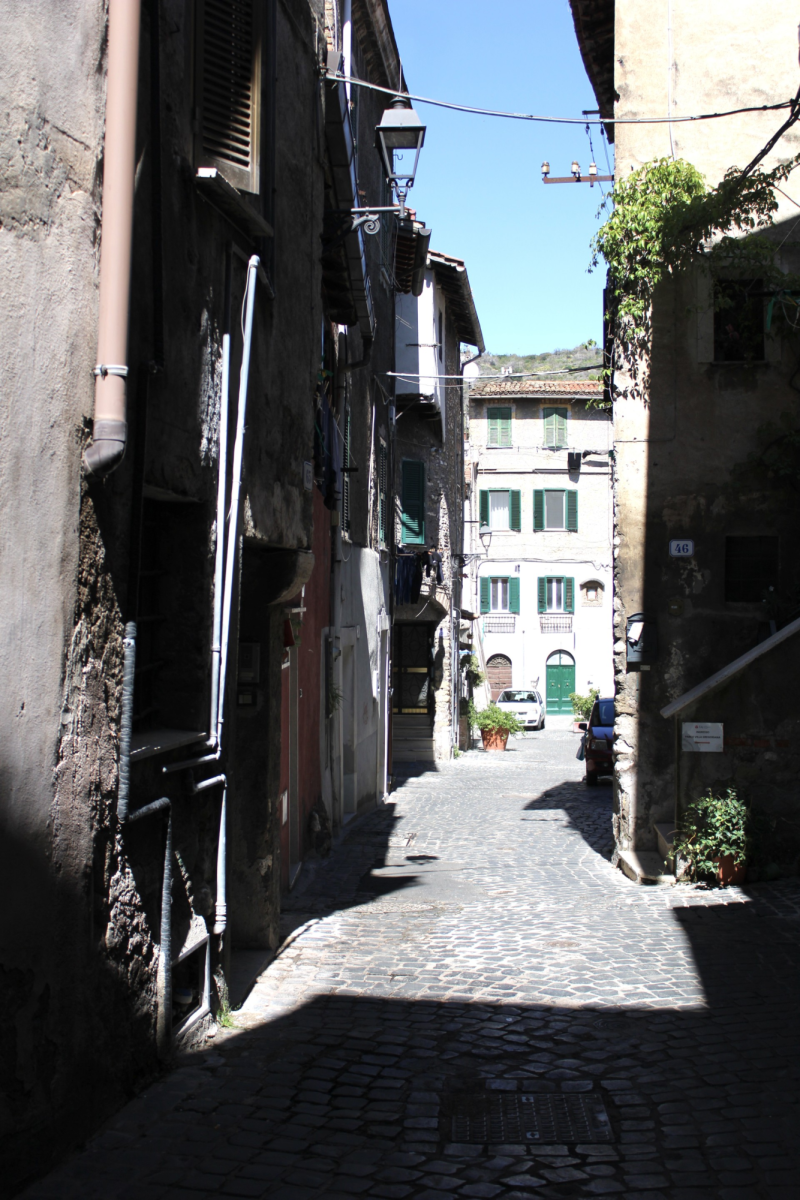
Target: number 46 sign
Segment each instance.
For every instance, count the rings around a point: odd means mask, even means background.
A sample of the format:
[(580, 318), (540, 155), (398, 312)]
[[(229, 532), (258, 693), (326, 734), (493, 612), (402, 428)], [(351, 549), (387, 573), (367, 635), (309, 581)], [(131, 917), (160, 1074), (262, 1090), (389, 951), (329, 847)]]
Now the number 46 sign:
[(693, 540), (689, 539), (679, 539), (669, 541), (669, 553), (671, 557), (691, 557), (694, 555), (695, 545)]

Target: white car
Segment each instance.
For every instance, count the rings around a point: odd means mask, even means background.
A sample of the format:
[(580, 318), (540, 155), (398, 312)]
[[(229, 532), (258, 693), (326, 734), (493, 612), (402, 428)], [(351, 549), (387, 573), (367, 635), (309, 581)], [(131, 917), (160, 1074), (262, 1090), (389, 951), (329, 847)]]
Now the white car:
[(502, 708), (513, 712), (525, 727), (540, 730), (545, 727), (545, 705), (540, 694), (533, 689), (527, 690), (506, 689), (500, 695), (496, 703)]

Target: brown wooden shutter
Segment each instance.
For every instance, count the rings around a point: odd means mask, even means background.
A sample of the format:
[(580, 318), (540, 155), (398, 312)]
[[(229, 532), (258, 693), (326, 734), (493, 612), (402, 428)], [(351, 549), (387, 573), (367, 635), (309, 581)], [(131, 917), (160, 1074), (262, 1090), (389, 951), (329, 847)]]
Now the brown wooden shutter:
[(255, 194), (260, 190), (258, 152), (260, 113), (261, 6), (254, 0), (200, 0), (198, 7), (198, 38), (196, 56), (196, 166), (215, 166), (233, 186)]

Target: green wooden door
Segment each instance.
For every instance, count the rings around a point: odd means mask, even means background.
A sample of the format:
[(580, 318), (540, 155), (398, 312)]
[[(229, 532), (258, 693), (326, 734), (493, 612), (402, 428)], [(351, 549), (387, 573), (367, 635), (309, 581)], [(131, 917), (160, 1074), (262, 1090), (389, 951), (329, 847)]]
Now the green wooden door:
[(546, 665), (546, 710), (548, 715), (572, 712), (572, 705), (569, 697), (575, 690), (575, 663), (573, 657), (566, 652), (561, 651), (550, 655)]

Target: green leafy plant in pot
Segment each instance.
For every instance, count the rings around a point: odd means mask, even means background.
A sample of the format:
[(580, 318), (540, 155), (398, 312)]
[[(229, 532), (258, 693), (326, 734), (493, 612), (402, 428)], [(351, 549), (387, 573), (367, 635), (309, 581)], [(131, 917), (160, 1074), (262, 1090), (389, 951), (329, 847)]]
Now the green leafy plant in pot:
[(748, 846), (748, 810), (734, 787), (729, 787), (724, 793), (716, 795), (710, 790), (688, 806), (683, 815), (673, 846), (677, 873), (680, 879), (695, 881), (716, 882), (722, 886), (742, 883), (745, 877)]
[(509, 734), (521, 732), (524, 727), (514, 713), (501, 708), (493, 701), (485, 709), (478, 711), (470, 704), (470, 719), (472, 726), (480, 728), (484, 749), (489, 750), (505, 750)]

